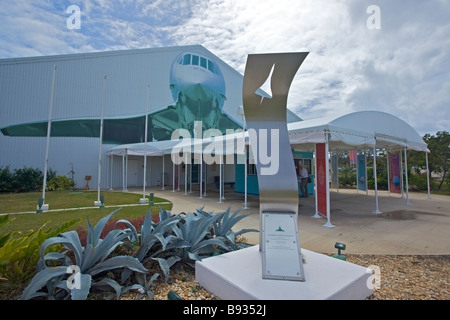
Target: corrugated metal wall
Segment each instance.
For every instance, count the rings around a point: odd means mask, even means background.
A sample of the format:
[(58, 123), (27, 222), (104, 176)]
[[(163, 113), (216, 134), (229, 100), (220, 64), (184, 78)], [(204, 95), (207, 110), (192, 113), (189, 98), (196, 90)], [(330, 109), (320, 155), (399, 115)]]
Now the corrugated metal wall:
[[(53, 70), (56, 64), (56, 76), (54, 102), (52, 119), (62, 119), (84, 117), (100, 117), (101, 109), (103, 77), (107, 77), (104, 116), (117, 116), (145, 114), (147, 105), (147, 84), (150, 84), (150, 111), (167, 105), (173, 102), (169, 87), (170, 69), (173, 60), (180, 52), (194, 50), (208, 54), (219, 64), (225, 77), (227, 96), (224, 108), (239, 124), (242, 120), (237, 111), (242, 104), (242, 76), (201, 46), (187, 46), (166, 48), (129, 50), (122, 51), (0, 60), (0, 127), (34, 121), (46, 121), (48, 117)], [(92, 175), (89, 185), (91, 189), (97, 187), (99, 138), (52, 138), (50, 140), (49, 159), (49, 168), (62, 175), (67, 175), (74, 166), (76, 187), (84, 187), (86, 175)], [(20, 168), (25, 166), (44, 169), (46, 137), (8, 137), (0, 134), (0, 168), (9, 165), (11, 169)], [(110, 165), (105, 153), (112, 145), (102, 145), (102, 188), (110, 187)], [(116, 157), (113, 164), (114, 177), (112, 182), (113, 188), (122, 188), (122, 162)], [(152, 159), (155, 168), (161, 167), (160, 171), (151, 174), (147, 181), (152, 185), (157, 185), (161, 178), (162, 160)], [(167, 157), (165, 170), (171, 182), (171, 163)], [(137, 174), (143, 174), (141, 169)]]

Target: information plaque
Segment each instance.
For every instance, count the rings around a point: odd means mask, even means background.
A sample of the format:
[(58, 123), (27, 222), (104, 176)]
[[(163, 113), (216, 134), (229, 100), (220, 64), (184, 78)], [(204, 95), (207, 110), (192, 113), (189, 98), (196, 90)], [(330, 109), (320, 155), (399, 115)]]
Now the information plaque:
[(263, 241), (262, 250), (262, 257), (263, 279), (269, 279), (288, 280), (305, 281), (302, 259), (296, 220), (296, 213), (270, 212), (263, 212), (262, 217), (262, 237)]

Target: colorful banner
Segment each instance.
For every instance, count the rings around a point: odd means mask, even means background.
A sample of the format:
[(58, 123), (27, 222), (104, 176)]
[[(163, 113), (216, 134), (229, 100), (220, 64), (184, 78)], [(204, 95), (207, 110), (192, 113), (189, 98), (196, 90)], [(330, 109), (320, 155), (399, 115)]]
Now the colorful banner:
[(365, 191), (366, 189), (366, 159), (364, 154), (361, 154), (357, 155), (357, 164), (358, 168), (357, 172), (358, 172), (357, 182), (357, 186), (358, 190), (362, 190)]
[(357, 154), (356, 150), (353, 150), (349, 151), (350, 166), (351, 165), (356, 165), (357, 161)]
[(400, 159), (400, 155), (396, 153), (393, 153), (389, 154), (389, 176), (390, 192), (399, 193), (401, 193), (401, 184)]
[(325, 152), (325, 143), (317, 143), (316, 146), (316, 161), (317, 169), (316, 167), (317, 173), (317, 198), (318, 212), (325, 216), (327, 215), (327, 186), (326, 188), (327, 179), (326, 164), (327, 158)]

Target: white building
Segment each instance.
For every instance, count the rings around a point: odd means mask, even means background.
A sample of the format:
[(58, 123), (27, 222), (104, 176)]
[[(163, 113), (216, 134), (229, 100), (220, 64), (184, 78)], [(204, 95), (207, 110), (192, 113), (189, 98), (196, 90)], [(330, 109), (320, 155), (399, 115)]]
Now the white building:
[[(29, 167), (45, 169), (47, 122), (51, 118), (51, 137), (49, 141), (48, 168), (56, 171), (58, 175), (67, 175), (73, 168), (76, 188), (84, 188), (86, 176), (92, 176), (89, 187), (94, 190), (97, 185), (100, 143), (100, 126), (103, 118), (101, 187), (123, 188), (122, 161), (107, 161), (106, 151), (118, 144), (145, 142), (145, 114), (149, 114), (147, 141), (170, 139), (171, 131), (177, 128), (192, 130), (191, 124), (195, 121), (202, 121), (204, 130), (212, 127), (223, 131), (242, 127), (243, 119), (239, 112), (242, 102), (242, 86), (243, 76), (202, 46), (175, 47), (23, 58), (5, 59), (0, 60), (0, 160), (0, 167), (9, 166), (11, 170), (18, 168)], [(163, 173), (163, 158), (152, 157), (147, 160), (148, 171), (146, 180), (148, 186), (160, 185), (164, 174), (166, 183), (172, 181), (172, 173), (169, 156)], [(129, 187), (143, 186), (143, 158), (129, 156), (127, 165), (128, 169), (126, 180)], [(225, 180), (234, 180), (234, 167), (230, 167), (226, 172)], [(288, 110), (288, 122), (302, 120)], [(210, 174), (207, 182), (214, 182), (214, 174)]]

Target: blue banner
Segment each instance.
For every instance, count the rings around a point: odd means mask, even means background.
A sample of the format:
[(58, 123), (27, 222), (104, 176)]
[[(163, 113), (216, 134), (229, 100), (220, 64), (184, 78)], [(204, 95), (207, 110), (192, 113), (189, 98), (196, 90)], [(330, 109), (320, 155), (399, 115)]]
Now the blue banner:
[(365, 156), (364, 154), (361, 154), (357, 155), (358, 174), (357, 181), (357, 186), (358, 190), (366, 190), (366, 165)]

